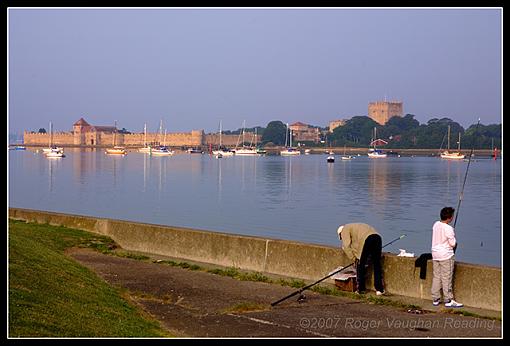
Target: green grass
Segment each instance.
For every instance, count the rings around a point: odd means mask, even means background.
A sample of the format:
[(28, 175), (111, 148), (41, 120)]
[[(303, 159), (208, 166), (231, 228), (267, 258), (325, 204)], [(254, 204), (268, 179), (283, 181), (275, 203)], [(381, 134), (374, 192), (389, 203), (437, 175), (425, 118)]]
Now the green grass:
[(61, 227), (9, 220), (9, 337), (160, 337), (169, 335), (158, 323), (122, 297), (128, 295), (110, 286), (94, 273), (65, 255), (64, 251), (68, 248), (77, 246), (93, 248), (101, 252), (108, 253), (113, 246), (113, 241), (109, 238), (82, 231)]

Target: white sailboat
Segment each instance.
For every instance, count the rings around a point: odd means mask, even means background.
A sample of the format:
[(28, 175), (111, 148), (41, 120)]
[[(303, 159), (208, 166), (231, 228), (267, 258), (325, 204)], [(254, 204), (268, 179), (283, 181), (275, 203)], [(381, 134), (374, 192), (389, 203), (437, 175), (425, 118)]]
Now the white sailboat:
[(236, 145), (235, 154), (236, 155), (246, 155), (244, 156), (251, 155), (258, 155), (257, 150), (251, 146), (245, 146), (245, 121), (243, 121), (243, 126), (242, 131), (240, 135), (242, 134), (242, 147), (238, 149)]
[(144, 147), (139, 149), (139, 152), (144, 153), (151, 153), (152, 147), (149, 145), (147, 145), (147, 130), (146, 123), (144, 123)]
[(441, 153), (440, 157), (444, 159), (451, 159), (456, 160), (465, 158), (465, 155), (460, 152), (460, 131), (459, 134), (458, 147), (458, 151), (456, 152), (451, 152), (450, 149), (450, 125), (448, 125), (448, 139), (447, 150)]
[(127, 153), (126, 149), (125, 148), (121, 146), (117, 146), (116, 143), (117, 123), (115, 120), (115, 128), (113, 134), (113, 148), (107, 148), (105, 152), (106, 154), (113, 155), (126, 155)]
[[(49, 144), (48, 148), (43, 148), (42, 151), (45, 155), (51, 154), (51, 157), (64, 157), (63, 152), (63, 147), (58, 147), (53, 144), (53, 137), (52, 122), (50, 122), (49, 125)], [(57, 156), (58, 151), (62, 153), (62, 156)]]
[(233, 156), (234, 154), (235, 153), (231, 151), (222, 147), (222, 123), (220, 120), (219, 129), (219, 142), (218, 149), (212, 151), (212, 154), (219, 158), (226, 156)]
[(151, 154), (155, 156), (169, 156), (174, 154), (174, 151), (170, 150), (166, 145), (166, 128), (165, 130), (164, 138), (163, 143), (163, 145), (161, 145), (151, 150)]
[(368, 156), (370, 158), (386, 158), (387, 156), (387, 154), (376, 148), (376, 145), (379, 140), (377, 139), (376, 132), (376, 127), (374, 127), (374, 138), (370, 144), (373, 147), (369, 149)]
[[(286, 132), (285, 145), (286, 149), (280, 151), (280, 155), (285, 156), (291, 156), (300, 155), (301, 153), (300, 151), (292, 147), (292, 131), (291, 129), (289, 134), (289, 127), (287, 122), (287, 128)], [(290, 144), (291, 145), (287, 146), (287, 138), (290, 137)]]
[(350, 155), (346, 155), (346, 145), (344, 145), (344, 152), (342, 157), (340, 158), (343, 160), (351, 160), (353, 157)]

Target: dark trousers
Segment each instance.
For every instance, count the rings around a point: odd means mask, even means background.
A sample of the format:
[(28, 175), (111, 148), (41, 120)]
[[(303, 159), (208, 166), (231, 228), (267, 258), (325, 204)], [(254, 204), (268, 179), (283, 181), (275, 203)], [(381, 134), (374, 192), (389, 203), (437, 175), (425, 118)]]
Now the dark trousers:
[(366, 290), (365, 284), (365, 280), (367, 259), (370, 257), (373, 264), (374, 280), (374, 286), (377, 291), (384, 291), (382, 281), (381, 255), (382, 249), (382, 240), (380, 236), (376, 234), (372, 234), (366, 238), (363, 248), (362, 253), (357, 266), (357, 283), (358, 291), (362, 292)]

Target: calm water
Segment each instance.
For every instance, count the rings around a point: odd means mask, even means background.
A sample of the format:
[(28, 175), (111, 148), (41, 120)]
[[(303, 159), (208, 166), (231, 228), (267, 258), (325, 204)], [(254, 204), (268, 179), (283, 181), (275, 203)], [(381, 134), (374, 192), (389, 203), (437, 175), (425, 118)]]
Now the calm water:
[[(402, 248), (417, 255), (430, 251), (431, 227), (438, 218), (440, 209), (445, 206), (457, 206), (468, 162), (452, 162), (430, 157), (411, 157), (372, 159), (362, 156), (350, 161), (342, 161), (338, 155), (335, 163), (326, 163), (326, 155), (302, 155), (298, 157), (231, 157), (219, 159), (206, 155), (182, 153), (169, 157), (153, 157), (132, 151), (125, 157), (106, 156), (103, 150), (67, 149), (65, 159), (49, 159), (33, 151), (9, 151), (8, 206), (194, 228), (231, 233), (339, 246), (336, 230), (341, 223), (365, 222), (377, 228), (386, 243), (405, 233), (406, 237), (383, 250), (396, 253)], [(458, 261), (501, 266), (502, 210), (502, 191), (501, 160), (477, 159), (471, 162), (456, 228), (459, 245), (456, 255)]]

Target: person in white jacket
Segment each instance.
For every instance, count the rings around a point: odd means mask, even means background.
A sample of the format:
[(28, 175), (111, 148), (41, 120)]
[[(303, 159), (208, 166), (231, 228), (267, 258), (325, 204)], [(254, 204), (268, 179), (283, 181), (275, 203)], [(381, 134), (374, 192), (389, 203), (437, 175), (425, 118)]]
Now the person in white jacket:
[(456, 308), (464, 305), (455, 301), (453, 295), (453, 276), (455, 259), (454, 256), (454, 251), (457, 245), (455, 235), (454, 228), (448, 224), (453, 220), (455, 209), (451, 207), (444, 207), (440, 213), (440, 221), (436, 221), (432, 228), (432, 247), (431, 247), (433, 266), (433, 275), (431, 292), (434, 306), (438, 306), (441, 302), (441, 290), (442, 288), (445, 307)]

